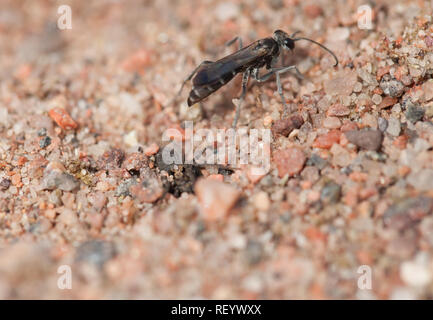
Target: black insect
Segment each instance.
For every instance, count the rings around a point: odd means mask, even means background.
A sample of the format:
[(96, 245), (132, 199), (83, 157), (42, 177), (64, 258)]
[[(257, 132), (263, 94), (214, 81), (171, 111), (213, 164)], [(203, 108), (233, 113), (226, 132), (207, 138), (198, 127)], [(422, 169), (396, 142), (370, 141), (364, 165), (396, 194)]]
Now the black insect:
[[(181, 87), (179, 93), (180, 94), (186, 82), (192, 79), (193, 86), (189, 94), (188, 103), (188, 107), (204, 99), (232, 80), (236, 74), (243, 73), (242, 84), (242, 92), (236, 107), (236, 111), (232, 126), (236, 127), (240, 112), (241, 105), (245, 96), (248, 82), (250, 75), (252, 75), (256, 81), (261, 82), (268, 80), (274, 73), (276, 77), (278, 92), (285, 107), (285, 102), (280, 78), (280, 74), (294, 69), (301, 78), (302, 76), (296, 66), (274, 67), (281, 52), (281, 49), (292, 50), (295, 48), (295, 42), (299, 40), (306, 40), (315, 43), (330, 53), (334, 58), (336, 62), (334, 66), (338, 66), (338, 60), (334, 53), (316, 41), (307, 38), (301, 37), (294, 38), (298, 31), (290, 36), (282, 30), (276, 30), (271, 37), (258, 40), (243, 48), (241, 38), (237, 37), (226, 44), (230, 45), (237, 41), (240, 49), (236, 52), (216, 61), (204, 61), (186, 78)], [(266, 67), (269, 71), (263, 75), (259, 75), (259, 68)]]

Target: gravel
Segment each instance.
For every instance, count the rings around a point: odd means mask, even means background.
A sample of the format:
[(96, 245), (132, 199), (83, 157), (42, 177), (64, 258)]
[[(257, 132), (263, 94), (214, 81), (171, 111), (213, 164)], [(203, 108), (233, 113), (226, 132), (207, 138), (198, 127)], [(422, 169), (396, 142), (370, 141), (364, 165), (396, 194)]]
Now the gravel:
[(97, 240), (91, 240), (83, 243), (76, 249), (75, 258), (74, 258), (76, 262), (83, 262), (93, 264), (99, 268), (103, 268), (104, 264), (113, 258), (116, 254), (116, 249), (114, 244), (109, 242)]
[(380, 87), (383, 91), (383, 93), (391, 97), (400, 97), (403, 93), (405, 88), (404, 84), (394, 78), (393, 77), (392, 79), (390, 75), (385, 75), (382, 79), (380, 83)]
[(399, 119), (392, 117), (388, 120), (388, 126), (386, 132), (395, 137), (399, 136), (401, 131), (401, 124)]
[(41, 149), (45, 148), (50, 145), (52, 140), (51, 139), (50, 137), (46, 136), (45, 136), (39, 141), (39, 145)]
[(222, 182), (210, 179), (200, 179), (195, 186), (195, 192), (197, 195), (201, 210), (205, 220), (212, 221), (218, 220), (226, 218), (230, 211), (230, 210), (235, 204), (241, 193), (233, 187)]
[(321, 193), (320, 197), (323, 202), (328, 203), (334, 203), (338, 202), (341, 196), (341, 186), (333, 181), (330, 181), (325, 184), (321, 192)]
[(382, 132), (378, 130), (373, 130), (370, 129), (366, 130), (359, 130), (348, 131), (344, 133), (348, 140), (355, 145), (363, 149), (376, 151), (380, 149), (382, 144), (383, 136)]
[[(378, 0), (370, 3), (374, 14), (372, 30), (358, 29), (357, 11), (360, 1), (341, 2), (338, 6), (332, 1), (250, 1), (243, 3), (222, 0), (195, 2), (161, 0), (151, 1), (72, 2), (72, 30), (57, 30), (57, 2), (30, 2), (24, 7), (17, 1), (6, 1), (0, 19), (1, 44), (0, 77), (0, 299), (390, 299), (398, 298), (427, 299), (433, 297), (433, 123), (433, 27), (431, 3), (408, 0)], [(250, 78), (238, 125), (248, 129), (270, 129), (270, 141), (260, 141), (269, 157), (269, 170), (260, 171), (257, 163), (205, 165), (164, 163), (162, 155), (168, 143), (175, 141), (187, 148), (192, 139), (184, 120), (193, 120), (195, 134), (206, 128), (214, 131), (231, 128), (236, 100), (241, 92), (239, 76), (196, 106), (186, 107), (189, 84), (176, 96), (183, 80), (202, 60), (214, 61), (237, 50), (237, 45), (224, 48), (224, 43), (240, 35), (244, 45), (272, 34), (277, 28), (291, 33), (301, 29), (302, 35), (324, 44), (337, 54), (340, 64), (333, 68), (333, 57), (313, 43), (297, 40), (295, 49), (285, 57), (285, 64), (297, 64), (305, 77), (300, 79), (290, 72), (280, 76), (287, 106), (282, 105), (274, 77), (260, 84)], [(73, 289), (58, 289), (58, 266), (71, 266)], [(372, 290), (358, 289), (359, 266), (372, 268)], [(209, 143), (208, 150), (220, 146)]]
[(415, 123), (423, 118), (425, 111), (424, 109), (418, 106), (412, 104), (410, 105), (409, 105), (405, 114), (407, 120), (413, 123)]
[(79, 188), (80, 184), (78, 180), (74, 177), (66, 172), (61, 172), (64, 168), (60, 163), (56, 162), (51, 162), (44, 171), (44, 175), (42, 180), (41, 185), (43, 189), (53, 190), (58, 189), (65, 191), (72, 191)]
[(298, 115), (296, 115), (289, 117), (291, 118), (277, 120), (273, 122), (272, 127), (273, 136), (282, 135), (287, 137), (294, 129), (298, 129), (303, 125), (304, 121), (302, 117)]
[(292, 176), (299, 173), (302, 169), (306, 161), (306, 157), (303, 151), (297, 148), (289, 148), (287, 149), (279, 150), (274, 153), (273, 157), (277, 167), (278, 171), (280, 177), (284, 177), (285, 175)]
[(420, 196), (418, 197), (401, 200), (397, 202), (391, 206), (385, 211), (383, 216), (385, 225), (392, 228), (401, 229), (407, 228), (427, 215), (430, 214), (433, 209), (433, 199), (429, 197)]

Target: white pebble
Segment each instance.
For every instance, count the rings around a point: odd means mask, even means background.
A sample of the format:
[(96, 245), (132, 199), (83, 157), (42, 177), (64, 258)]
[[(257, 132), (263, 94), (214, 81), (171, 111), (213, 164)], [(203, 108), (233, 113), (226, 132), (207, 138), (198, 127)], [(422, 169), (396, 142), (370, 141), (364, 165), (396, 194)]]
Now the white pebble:
[(411, 261), (407, 261), (401, 264), (400, 271), (400, 275), (402, 279), (406, 284), (410, 286), (419, 287), (426, 286), (431, 280), (431, 273), (427, 266), (423, 264)]
[(0, 124), (7, 125), (8, 121), (8, 110), (6, 108), (2, 107), (1, 109), (0, 107)]
[(124, 142), (129, 146), (134, 146), (138, 144), (137, 138), (137, 134), (135, 130), (132, 131), (128, 133), (128, 134), (124, 136)]
[(231, 2), (224, 2), (220, 4), (216, 7), (215, 14), (218, 20), (223, 21), (224, 21), (235, 18), (239, 15), (239, 6)]

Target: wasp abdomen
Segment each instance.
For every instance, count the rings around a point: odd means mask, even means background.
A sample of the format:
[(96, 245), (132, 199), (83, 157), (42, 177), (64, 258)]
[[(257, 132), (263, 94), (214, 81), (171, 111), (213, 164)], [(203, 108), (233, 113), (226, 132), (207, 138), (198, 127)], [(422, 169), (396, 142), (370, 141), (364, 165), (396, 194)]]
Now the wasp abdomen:
[[(236, 71), (231, 71), (224, 74), (220, 75), (220, 77), (209, 83), (206, 83), (206, 81), (201, 81), (206, 74), (200, 74), (200, 71), (197, 75), (198, 81), (192, 81), (196, 83), (195, 84), (190, 92), (188, 99), (188, 106), (191, 106), (196, 103), (204, 99), (227, 83), (232, 80), (237, 73)], [(195, 85), (198, 83), (204, 83), (199, 85)]]

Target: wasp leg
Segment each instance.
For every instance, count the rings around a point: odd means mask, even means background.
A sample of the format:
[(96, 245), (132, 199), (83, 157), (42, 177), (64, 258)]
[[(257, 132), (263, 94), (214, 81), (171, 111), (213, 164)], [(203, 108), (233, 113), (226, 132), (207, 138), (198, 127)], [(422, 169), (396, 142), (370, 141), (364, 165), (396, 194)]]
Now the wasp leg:
[(278, 94), (280, 95), (283, 105), (284, 109), (286, 109), (287, 108), (284, 96), (281, 82), (280, 78), (280, 75), (277, 71), (276, 75), (276, 79)]
[(247, 86), (250, 74), (250, 70), (248, 69), (243, 73), (242, 82), (242, 92), (237, 105), (236, 106), (235, 118), (234, 119), (232, 124), (232, 128), (236, 128), (236, 127), (240, 114), (241, 105), (242, 105), (247, 90)]
[(303, 79), (303, 75), (300, 73), (299, 69), (295, 66), (286, 66), (288, 67), (271, 68), (271, 71), (270, 71), (265, 74), (261, 76), (259, 76), (259, 70), (257, 69), (254, 70), (253, 73), (255, 80), (259, 82), (263, 82), (268, 80), (273, 74), (281, 74), (294, 69), (299, 77), (302, 79)]
[(281, 57), (281, 65), (285, 65), (286, 63), (286, 54), (285, 50), (282, 50), (280, 55)]
[(204, 65), (209, 64), (214, 62), (211, 61), (203, 61), (202, 63), (195, 68), (192, 72), (183, 82), (180, 89), (179, 90), (176, 96), (176, 98), (179, 97), (186, 83), (186, 82), (190, 81), (200, 68), (201, 67)]
[(283, 106), (286, 107), (285, 99), (284, 98), (280, 75), (281, 74), (291, 70), (294, 69), (299, 77), (303, 78), (302, 74), (300, 72), (296, 66), (286, 66), (288, 67), (273, 68), (267, 73), (261, 76), (259, 76), (258, 71), (260, 70), (256, 69), (254, 70), (254, 74), (255, 80), (259, 82), (263, 82), (267, 80), (274, 74), (276, 75), (277, 90), (282, 100)]
[(241, 37), (237, 36), (235, 38), (227, 42), (226, 42), (225, 46), (230, 46), (237, 41), (239, 46), (238, 45), (239, 50), (243, 48), (243, 43)]

